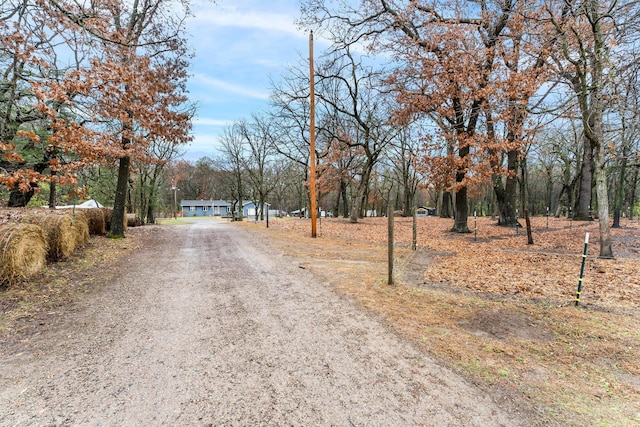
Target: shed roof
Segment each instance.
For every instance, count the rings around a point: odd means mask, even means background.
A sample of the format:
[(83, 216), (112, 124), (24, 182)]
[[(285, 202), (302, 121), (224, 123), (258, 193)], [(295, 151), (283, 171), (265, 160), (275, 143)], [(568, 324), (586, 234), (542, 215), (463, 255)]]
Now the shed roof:
[(230, 206), (231, 204), (230, 202), (223, 200), (181, 200), (180, 204), (183, 206)]
[[(181, 200), (181, 206), (212, 206), (225, 207), (223, 206), (230, 207), (232, 204), (232, 202), (224, 200)], [(242, 203), (243, 206), (254, 203), (253, 201), (244, 200)], [(267, 206), (270, 206), (269, 202), (264, 204)]]

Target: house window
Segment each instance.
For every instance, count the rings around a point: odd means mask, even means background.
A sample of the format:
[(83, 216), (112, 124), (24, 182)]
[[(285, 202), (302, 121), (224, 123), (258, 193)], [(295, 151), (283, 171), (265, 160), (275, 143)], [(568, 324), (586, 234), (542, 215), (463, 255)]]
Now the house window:
[(190, 211), (195, 211), (196, 209), (196, 207), (194, 206), (190, 206)]
[(202, 211), (203, 209), (203, 213), (204, 212), (208, 211), (209, 207), (207, 206), (203, 206)]

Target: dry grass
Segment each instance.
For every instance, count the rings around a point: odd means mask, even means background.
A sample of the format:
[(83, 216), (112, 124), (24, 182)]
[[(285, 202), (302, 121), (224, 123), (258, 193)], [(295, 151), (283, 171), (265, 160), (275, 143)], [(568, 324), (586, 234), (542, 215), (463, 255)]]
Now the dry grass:
[(126, 223), (127, 227), (137, 227), (142, 225), (140, 218), (138, 218), (136, 214), (132, 213), (127, 213), (126, 216)]
[(109, 231), (111, 227), (111, 221), (113, 213), (113, 208), (98, 208), (101, 209), (104, 214), (105, 224), (106, 230)]
[(106, 235), (106, 230), (105, 213), (103, 209), (97, 208), (93, 208), (89, 209), (84, 209), (83, 212), (87, 218), (89, 233), (91, 236), (98, 235)]
[(47, 245), (44, 230), (37, 225), (27, 224), (12, 223), (0, 225), (0, 284), (1, 286), (13, 283), (17, 280), (29, 278), (43, 269), (46, 264)]
[(71, 215), (66, 213), (59, 213), (55, 211), (41, 210), (26, 210), (20, 222), (38, 225), (45, 231), (48, 247), (47, 259), (50, 261), (58, 261), (67, 257), (75, 251), (77, 242), (77, 232), (73, 224), (73, 219)]
[(13, 336), (37, 328), (37, 316), (46, 316), (57, 310), (57, 308), (77, 299), (78, 295), (99, 288), (119, 272), (114, 266), (123, 258), (140, 247), (140, 240), (135, 235), (128, 235), (127, 239), (110, 239), (99, 237), (91, 239), (90, 242), (63, 262), (52, 263), (46, 269), (35, 274), (28, 280), (17, 280), (12, 286), (0, 291), (0, 336)]
[[(296, 219), (272, 221), (268, 230), (249, 222), (238, 223), (266, 234), (272, 244), (333, 284), (337, 289), (388, 320), (400, 332), (441, 361), (497, 395), (525, 406), (541, 417), (539, 424), (613, 426), (640, 425), (640, 333), (637, 326), (640, 303), (640, 223), (625, 222), (623, 229), (613, 230), (615, 260), (598, 260), (597, 223), (580, 223), (551, 218), (547, 229), (546, 218), (533, 218), (535, 245), (527, 245), (525, 231), (498, 227), (488, 218), (478, 219), (478, 233), (462, 235), (450, 233), (451, 221), (437, 218), (419, 218), (418, 252), (410, 251), (411, 219), (397, 218), (396, 223), (396, 253), (395, 286), (387, 286), (386, 243), (386, 219), (366, 219), (357, 225), (338, 219), (323, 219), (319, 227), (320, 238), (310, 239), (310, 221)], [(574, 302), (584, 240), (586, 231), (592, 233), (581, 304), (577, 309)]]
[(73, 218), (73, 226), (75, 231), (76, 239), (76, 248), (82, 247), (88, 243), (90, 239), (89, 227), (88, 220), (85, 210), (77, 210)]

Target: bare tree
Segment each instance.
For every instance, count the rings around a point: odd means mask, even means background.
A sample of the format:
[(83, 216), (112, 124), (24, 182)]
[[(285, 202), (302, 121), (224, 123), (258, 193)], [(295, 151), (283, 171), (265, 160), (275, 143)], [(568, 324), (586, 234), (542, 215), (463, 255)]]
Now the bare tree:
[(253, 115), (250, 122), (238, 122), (238, 129), (241, 134), (247, 155), (243, 159), (243, 166), (247, 174), (250, 194), (255, 194), (254, 200), (256, 204), (256, 218), (264, 219), (264, 207), (269, 196), (276, 186), (278, 177), (276, 163), (276, 136), (274, 123), (266, 116)]
[(583, 2), (573, 1), (546, 4), (546, 9), (560, 39), (562, 50), (562, 56), (555, 59), (558, 67), (570, 82), (576, 95), (581, 119), (584, 138), (584, 153), (577, 215), (581, 218), (589, 215), (587, 201), (591, 200), (591, 185), (590, 170), (594, 171), (600, 236), (600, 258), (613, 258), (609, 220), (609, 197), (606, 166), (607, 162), (607, 145), (605, 139), (604, 115), (606, 106), (605, 98), (608, 88), (608, 75), (614, 74), (614, 67), (609, 59), (611, 43), (615, 40), (615, 27), (612, 20), (621, 13), (629, 12), (631, 4), (619, 4), (617, 0), (601, 2), (593, 0), (588, 0)]
[(370, 178), (375, 166), (389, 144), (396, 138), (399, 130), (389, 122), (390, 110), (387, 94), (379, 90), (382, 85), (379, 72), (375, 72), (369, 67), (365, 67), (352, 53), (347, 46), (341, 54), (330, 57), (318, 71), (317, 96), (325, 106), (329, 113), (340, 119), (325, 123), (340, 123), (338, 128), (325, 127), (322, 131), (330, 136), (331, 140), (339, 141), (362, 154), (362, 161), (359, 166), (355, 195), (352, 199), (350, 222), (357, 222), (362, 215), (368, 193)]
[(241, 123), (237, 123), (225, 128), (221, 141), (222, 145), (221, 149), (222, 157), (224, 161), (223, 167), (232, 175), (231, 189), (232, 199), (232, 207), (231, 211), (234, 215), (235, 219), (239, 221), (243, 221), (243, 202), (245, 199), (245, 188), (246, 172), (245, 168), (246, 160), (246, 153), (243, 139), (244, 137)]

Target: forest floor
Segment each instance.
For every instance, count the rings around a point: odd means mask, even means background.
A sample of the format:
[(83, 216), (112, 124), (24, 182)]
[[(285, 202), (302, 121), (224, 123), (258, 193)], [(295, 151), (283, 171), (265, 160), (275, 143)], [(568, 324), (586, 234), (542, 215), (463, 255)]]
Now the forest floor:
[[(451, 233), (452, 220), (421, 216), (417, 222), (417, 251), (411, 251), (412, 218), (395, 218), (395, 255), (394, 286), (388, 286), (387, 218), (365, 218), (355, 225), (344, 219), (318, 219), (317, 238), (310, 238), (310, 220), (288, 218), (271, 220), (267, 230), (263, 224), (246, 221), (241, 224), (269, 234), (271, 245), (303, 260), (301, 266), (325, 277), (341, 292), (383, 317), (407, 338), (442, 362), (478, 384), (489, 387), (494, 394), (518, 399), (562, 425), (622, 426), (640, 424), (640, 311), (640, 221), (622, 219), (622, 228), (612, 230), (615, 260), (599, 259), (598, 222), (581, 222), (542, 217), (532, 218), (534, 245), (527, 245), (526, 229), (498, 227), (492, 218), (469, 218), (470, 234)], [(579, 307), (575, 302), (586, 232), (591, 233)]]

